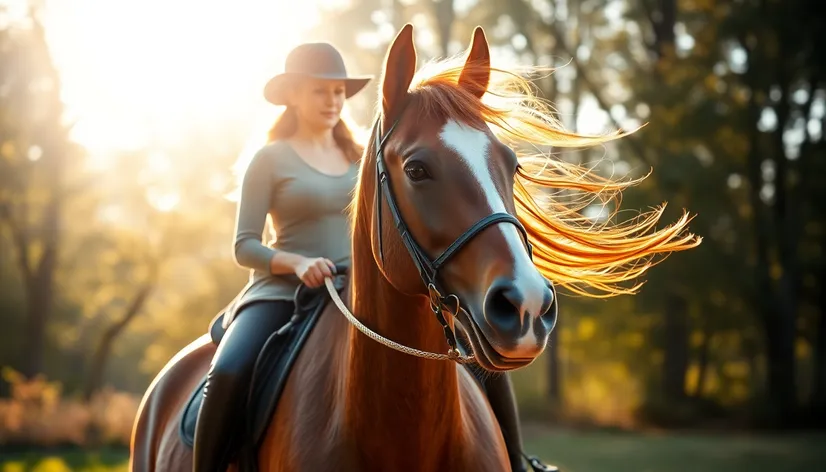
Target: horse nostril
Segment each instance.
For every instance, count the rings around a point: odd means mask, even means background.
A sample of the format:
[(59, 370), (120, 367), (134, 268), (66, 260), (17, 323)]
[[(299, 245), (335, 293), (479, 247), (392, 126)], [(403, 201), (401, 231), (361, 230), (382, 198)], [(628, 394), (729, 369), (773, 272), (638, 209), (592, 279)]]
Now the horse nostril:
[(493, 311), (497, 312), (501, 312), (508, 311), (513, 309), (513, 304), (509, 298), (505, 294), (505, 290), (500, 290), (495, 291), (490, 298), (488, 302), (489, 306)]
[(556, 324), (557, 312), (555, 291), (551, 282), (545, 279), (535, 281), (534, 285), (528, 284), (518, 284), (511, 280), (503, 278), (495, 281), (486, 294), (484, 305), (485, 319), (490, 326), (502, 334), (515, 337), (526, 336), (533, 326), (536, 335), (542, 335), (552, 330)]
[(523, 327), (524, 296), (512, 283), (502, 281), (494, 284), (488, 292), (485, 302), (485, 316), (489, 325), (504, 333), (508, 333), (515, 336), (521, 336)]
[[(485, 295), (483, 316), (488, 329), (488, 340), (500, 354), (513, 358), (534, 358), (542, 351), (555, 321), (555, 306), (552, 286), (548, 285), (543, 278), (522, 276), (517, 278), (502, 277), (494, 280)], [(548, 317), (547, 312), (554, 312)]]

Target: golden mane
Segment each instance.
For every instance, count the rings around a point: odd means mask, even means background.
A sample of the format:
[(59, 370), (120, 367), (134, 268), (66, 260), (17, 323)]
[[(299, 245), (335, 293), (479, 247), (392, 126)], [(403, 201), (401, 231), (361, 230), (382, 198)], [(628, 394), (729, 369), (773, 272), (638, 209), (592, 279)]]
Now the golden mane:
[[(448, 116), (478, 128), (487, 125), (498, 139), (514, 148), (520, 162), (514, 189), (514, 198), (518, 219), (523, 223), (534, 246), (534, 264), (548, 279), (576, 294), (597, 298), (636, 293), (643, 283), (637, 281), (629, 288), (620, 284), (636, 279), (672, 252), (685, 250), (698, 246), (703, 239), (685, 231), (691, 218), (686, 212), (675, 222), (659, 230), (655, 227), (663, 213), (666, 204), (624, 222), (616, 222), (623, 189), (637, 184), (647, 177), (619, 181), (597, 175), (591, 168), (553, 158), (543, 147), (579, 148), (603, 144), (630, 134), (618, 132), (602, 136), (586, 136), (567, 131), (553, 116), (553, 109), (547, 101), (537, 96), (528, 76), (543, 69), (535, 67), (526, 69), (527, 74), (492, 68), (490, 84), (481, 100), (456, 84), (465, 67), (488, 68), (485, 64), (465, 64), (463, 56), (429, 63), (417, 73), (410, 90), (412, 97), (425, 114)], [(610, 212), (600, 223), (582, 214), (582, 210), (596, 203)]]

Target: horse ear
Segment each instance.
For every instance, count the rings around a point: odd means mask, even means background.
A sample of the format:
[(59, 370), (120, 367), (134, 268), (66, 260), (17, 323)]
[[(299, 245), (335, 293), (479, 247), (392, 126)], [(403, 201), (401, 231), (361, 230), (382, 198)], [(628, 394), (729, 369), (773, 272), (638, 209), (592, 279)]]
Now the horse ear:
[(385, 60), (382, 78), (382, 104), (384, 116), (391, 117), (398, 112), (399, 106), (403, 104), (416, 69), (417, 56), (413, 39), (413, 26), (408, 23), (400, 30), (389, 49)]
[(489, 47), (483, 28), (477, 25), (473, 33), (470, 49), (465, 64), (458, 81), (459, 86), (464, 88), (477, 97), (481, 98), (487, 90), (490, 78), (490, 54)]

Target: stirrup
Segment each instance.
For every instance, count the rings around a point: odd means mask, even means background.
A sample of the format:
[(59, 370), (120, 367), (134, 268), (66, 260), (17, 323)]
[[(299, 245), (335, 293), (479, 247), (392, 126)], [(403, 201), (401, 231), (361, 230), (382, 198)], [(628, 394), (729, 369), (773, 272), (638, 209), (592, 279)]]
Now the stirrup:
[(547, 465), (541, 462), (539, 458), (535, 456), (529, 456), (523, 453), (524, 457), (530, 466), (533, 472), (559, 472), (559, 468), (553, 465)]

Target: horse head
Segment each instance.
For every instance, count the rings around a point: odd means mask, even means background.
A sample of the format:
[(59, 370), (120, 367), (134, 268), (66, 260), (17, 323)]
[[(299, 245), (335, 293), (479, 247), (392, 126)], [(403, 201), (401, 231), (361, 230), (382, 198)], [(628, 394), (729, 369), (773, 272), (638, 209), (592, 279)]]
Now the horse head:
[[(515, 152), (496, 138), (485, 120), (481, 98), (486, 93), (491, 72), (489, 47), (482, 28), (475, 28), (467, 57), (460, 68), (411, 88), (417, 66), (412, 25), (406, 25), (396, 37), (386, 56), (381, 86), (381, 112), (361, 175), (382, 160), (375, 185), (378, 191), (374, 210), (372, 247), (374, 258), (385, 278), (400, 292), (434, 298), (431, 290), (438, 285), (441, 297), (450, 294), (456, 302), (452, 311), (466, 335), (481, 366), (492, 371), (507, 371), (528, 365), (542, 353), (558, 316), (553, 284), (540, 273), (532, 262), (527, 233), (515, 217), (514, 180), (519, 164)], [(382, 178), (389, 180), (390, 198), (382, 198)], [(435, 281), (428, 291), (428, 280)]]

